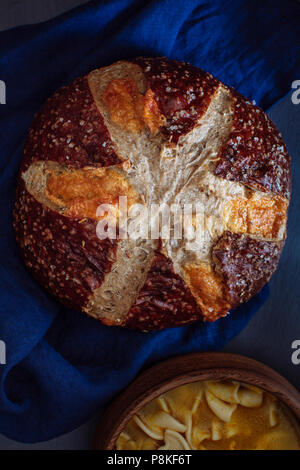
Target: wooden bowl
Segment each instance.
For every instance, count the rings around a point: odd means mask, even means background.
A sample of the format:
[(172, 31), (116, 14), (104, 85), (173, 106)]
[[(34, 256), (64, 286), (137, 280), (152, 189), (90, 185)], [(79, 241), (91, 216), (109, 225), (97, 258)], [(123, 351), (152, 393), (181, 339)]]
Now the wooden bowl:
[(231, 379), (257, 386), (273, 394), (285, 404), (294, 414), (300, 422), (300, 394), (286, 379), (269, 367), (255, 360), (239, 355), (223, 353), (194, 353), (188, 355), (178, 356), (160, 363), (144, 371), (114, 400), (105, 412), (100, 421), (95, 436), (94, 445), (95, 449), (111, 450), (115, 449), (116, 442), (119, 435), (133, 415), (151, 400), (176, 387), (189, 383), (202, 380), (222, 380)]

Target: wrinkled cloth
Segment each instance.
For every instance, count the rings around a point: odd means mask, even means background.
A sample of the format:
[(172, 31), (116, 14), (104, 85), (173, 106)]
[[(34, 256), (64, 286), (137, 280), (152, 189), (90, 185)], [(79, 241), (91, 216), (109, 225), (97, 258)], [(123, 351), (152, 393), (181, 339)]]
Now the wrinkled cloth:
[(15, 195), (16, 177), (28, 128), (33, 117), (48, 96), (77, 76), (117, 60), (141, 55), (148, 56), (166, 55), (170, 58), (188, 61), (212, 73), (225, 83), (234, 87), (265, 109), (289, 91), (292, 81), (300, 77), (299, 25), (300, 5), (296, 0), (269, 0), (263, 1), (220, 0), (210, 1), (196, 0), (172, 1), (111, 0), (107, 1), (93, 1), (66, 14), (42, 24), (26, 26), (0, 33), (0, 79), (6, 82), (8, 103), (0, 106), (1, 177), (0, 302), (0, 339), (6, 343), (6, 365), (0, 365), (0, 432), (13, 439), (28, 442), (42, 441), (72, 430), (103, 409), (108, 402), (131, 381), (142, 368), (172, 356), (189, 352), (219, 350), (243, 328), (263, 303), (268, 293), (267, 287), (251, 301), (213, 324), (198, 323), (187, 326), (148, 334), (103, 326), (98, 322), (70, 309), (65, 308), (46, 293), (33, 279), (21, 260), (12, 227), (12, 211)]

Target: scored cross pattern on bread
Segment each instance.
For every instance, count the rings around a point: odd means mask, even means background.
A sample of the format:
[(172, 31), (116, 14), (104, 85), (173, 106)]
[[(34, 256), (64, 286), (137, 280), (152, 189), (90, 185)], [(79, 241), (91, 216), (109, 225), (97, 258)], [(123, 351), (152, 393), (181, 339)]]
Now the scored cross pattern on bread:
[[(15, 228), (25, 262), (40, 283), (67, 305), (83, 311), (107, 324), (148, 330), (185, 324), (200, 319), (213, 321), (249, 299), (263, 287), (276, 268), (286, 235), (286, 222), (290, 191), (290, 160), (280, 134), (263, 111), (204, 71), (187, 64), (162, 58), (150, 59), (141, 58), (130, 61), (120, 61), (110, 66), (95, 70), (55, 93), (36, 117), (30, 131), (21, 167), (15, 211)], [(188, 249), (186, 239), (99, 239), (96, 234), (97, 217), (96, 211), (99, 204), (108, 203), (117, 206), (119, 196), (127, 196), (129, 206), (137, 203), (149, 207), (154, 204), (197, 204), (201, 211), (201, 237), (194, 242), (193, 249)]]

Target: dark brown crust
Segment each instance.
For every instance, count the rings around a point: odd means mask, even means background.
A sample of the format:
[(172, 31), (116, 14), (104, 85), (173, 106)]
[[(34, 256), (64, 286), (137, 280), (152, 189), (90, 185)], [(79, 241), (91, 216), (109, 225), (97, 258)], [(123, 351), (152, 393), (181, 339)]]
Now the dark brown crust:
[(210, 74), (198, 68), (186, 63), (170, 60), (164, 57), (158, 58), (138, 58), (132, 61), (140, 66), (145, 74), (148, 86), (153, 92), (160, 112), (166, 117), (166, 124), (160, 128), (161, 133), (170, 141), (176, 143), (180, 137), (192, 130), (196, 122), (205, 112), (220, 82)]
[(92, 291), (99, 287), (104, 279), (105, 273), (110, 271), (115, 256), (117, 245), (116, 240), (99, 240), (96, 234), (96, 222), (89, 219), (81, 223), (77, 220), (65, 217), (39, 203), (24, 187), (24, 183), (20, 181), (14, 213), (14, 225), (24, 261), (38, 282), (46, 288), (51, 294), (56, 296), (67, 306), (78, 309), (82, 308), (88, 301)]
[(290, 158), (288, 154), (281, 135), (275, 126), (261, 109), (256, 106), (232, 89), (233, 101), (234, 119), (231, 133), (225, 146), (221, 149), (218, 162), (215, 169), (215, 174), (229, 180), (241, 182), (255, 189), (273, 192), (289, 199), (291, 191), (291, 179)]
[[(117, 240), (99, 240), (96, 233), (96, 222), (86, 218), (82, 223), (77, 219), (66, 217), (40, 204), (24, 187), (24, 182), (20, 175), (15, 210), (15, 229), (25, 262), (35, 277), (48, 291), (71, 308), (83, 309), (91, 299), (92, 292), (101, 286), (106, 273), (110, 272), (116, 256)], [(21, 175), (33, 162), (45, 160), (52, 161), (74, 168), (120, 165), (121, 161), (116, 153), (108, 130), (94, 100), (85, 75), (62, 88), (49, 99), (34, 121), (25, 147), (21, 170)], [(290, 161), (280, 134), (265, 114), (236, 92), (232, 90), (234, 115), (233, 128), (226, 145), (221, 149), (215, 172), (220, 177), (243, 183), (255, 189), (280, 195), (289, 198), (291, 185)], [(220, 82), (209, 74), (190, 65), (162, 58), (150, 59), (139, 58), (131, 62), (139, 65), (145, 74), (148, 86), (153, 92), (160, 113), (166, 117), (159, 122), (165, 123), (159, 130), (168, 141), (175, 145), (180, 137), (191, 131), (206, 110)], [(181, 277), (174, 272), (172, 261), (157, 251), (146, 281), (128, 315), (123, 326), (147, 331), (186, 324), (203, 318), (202, 312), (189, 288)], [(284, 242), (258, 241), (248, 237), (227, 232), (220, 239), (214, 249), (214, 256), (218, 272), (222, 275), (234, 306), (246, 301), (260, 290), (275, 270)]]
[(21, 169), (26, 170), (31, 163), (40, 160), (54, 161), (69, 166), (80, 168), (88, 165), (99, 166), (107, 166), (122, 163), (115, 152), (110, 135), (102, 117), (95, 103), (89, 87), (87, 77), (80, 77), (68, 85), (63, 87), (48, 99), (41, 111), (35, 118), (29, 133), (29, 137), (26, 143), (24, 151), (25, 158)]
[(277, 266), (284, 242), (260, 241), (244, 235), (235, 234), (230, 232), (225, 232), (214, 247), (214, 255), (217, 260), (218, 267), (223, 275), (224, 281), (228, 288), (234, 308), (240, 304), (247, 301), (261, 289), (269, 280)]
[(180, 326), (200, 319), (202, 318), (201, 311), (189, 289), (181, 277), (174, 273), (173, 263), (157, 250), (145, 283), (139, 294), (135, 303), (129, 310), (125, 325), (127, 328), (138, 329), (145, 331), (156, 330), (168, 327)]

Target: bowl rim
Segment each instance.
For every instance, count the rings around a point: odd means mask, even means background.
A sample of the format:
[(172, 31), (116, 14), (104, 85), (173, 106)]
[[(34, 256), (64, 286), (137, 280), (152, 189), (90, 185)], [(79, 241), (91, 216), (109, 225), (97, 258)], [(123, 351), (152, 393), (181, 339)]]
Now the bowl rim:
[(300, 395), (296, 388), (286, 379), (272, 368), (252, 358), (236, 354), (219, 352), (201, 352), (176, 356), (160, 362), (142, 371), (110, 404), (102, 416), (97, 427), (94, 439), (94, 449), (114, 450), (117, 438), (133, 415), (151, 400), (172, 389), (185, 384), (203, 380), (235, 380), (256, 386), (274, 395), (290, 409), (300, 422)]

